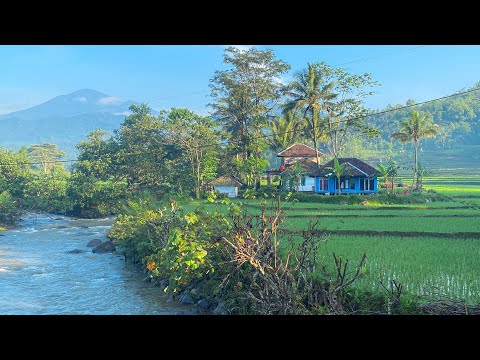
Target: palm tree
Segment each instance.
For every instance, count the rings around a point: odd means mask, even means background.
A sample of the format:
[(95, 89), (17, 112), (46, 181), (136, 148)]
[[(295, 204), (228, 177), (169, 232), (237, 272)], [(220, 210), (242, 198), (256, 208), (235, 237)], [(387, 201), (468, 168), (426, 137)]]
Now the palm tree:
[[(331, 167), (327, 167), (326, 169), (330, 170), (337, 179), (337, 187), (338, 193), (340, 196), (341, 192), (341, 176), (350, 174), (349, 173), (349, 172), (346, 168), (346, 163), (342, 163), (341, 165), (336, 157), (333, 161), (333, 166)], [(331, 174), (326, 175), (330, 177)]]
[(403, 143), (410, 141), (412, 141), (415, 150), (414, 165), (414, 181), (419, 180), (417, 179), (418, 167), (418, 149), (419, 141), (423, 138), (433, 138), (439, 131), (439, 127), (437, 124), (433, 124), (433, 120), (429, 114), (421, 114), (417, 111), (413, 111), (408, 119), (404, 119), (399, 122), (401, 127), (399, 131), (391, 134), (391, 138), (396, 139)]
[(272, 133), (272, 135), (269, 141), (270, 143), (270, 147), (273, 151), (278, 152), (297, 142), (300, 138), (303, 129), (303, 125), (297, 114), (294, 110), (290, 110), (290, 111), (283, 113), (283, 116), (276, 116), (273, 120), (268, 126)]
[(384, 180), (384, 181), (386, 192), (387, 195), (389, 193), (388, 188), (388, 178), (390, 174), (390, 168), (388, 168), (381, 164), (378, 164), (378, 168)]
[[(320, 117), (321, 111), (330, 111), (332, 106), (332, 101), (338, 95), (331, 92), (334, 85), (332, 82), (326, 84), (319, 67), (315, 64), (308, 64), (308, 68), (294, 74), (294, 80), (287, 86), (287, 95), (292, 99), (284, 105), (284, 113), (296, 109), (301, 109), (304, 117), (312, 130), (314, 147), (318, 151), (318, 142), (320, 135)], [(320, 166), (317, 153), (316, 161), (318, 166)]]

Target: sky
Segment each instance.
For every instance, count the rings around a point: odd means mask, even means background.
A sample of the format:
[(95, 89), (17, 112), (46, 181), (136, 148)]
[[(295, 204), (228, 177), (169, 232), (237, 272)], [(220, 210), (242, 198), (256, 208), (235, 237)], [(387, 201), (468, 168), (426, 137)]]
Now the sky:
[[(93, 89), (121, 99), (147, 103), (155, 110), (185, 107), (204, 115), (209, 113), (209, 81), (216, 70), (225, 69), (222, 58), (225, 45), (55, 45), (0, 45), (0, 115), (38, 105), (54, 97), (82, 89)], [(367, 100), (366, 105), (373, 109), (382, 109), (388, 104), (404, 104), (409, 98), (419, 102), (447, 95), (480, 81), (480, 45), (273, 45), (234, 45), (242, 49), (254, 46), (260, 49), (272, 49), (277, 57), (289, 63), (292, 68), (282, 79), (286, 83), (294, 72), (304, 69), (308, 63), (322, 61), (330, 65), (343, 67), (352, 73), (371, 73), (374, 79), (381, 84)]]

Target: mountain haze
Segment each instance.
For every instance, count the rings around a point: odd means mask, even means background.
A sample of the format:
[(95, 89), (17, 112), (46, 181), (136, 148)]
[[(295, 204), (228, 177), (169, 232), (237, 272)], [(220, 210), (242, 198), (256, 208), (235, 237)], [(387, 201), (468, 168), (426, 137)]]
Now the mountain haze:
[(61, 150), (66, 151), (69, 156), (75, 152), (75, 146), (79, 141), (84, 140), (88, 133), (98, 128), (110, 131), (118, 128), (128, 113), (130, 104), (139, 104), (133, 101), (122, 101), (115, 97), (90, 89), (82, 89), (66, 95), (58, 96), (46, 102), (30, 108), (6, 114), (0, 116), (0, 147), (18, 149), (22, 146), (30, 144), (48, 142), (57, 144)]

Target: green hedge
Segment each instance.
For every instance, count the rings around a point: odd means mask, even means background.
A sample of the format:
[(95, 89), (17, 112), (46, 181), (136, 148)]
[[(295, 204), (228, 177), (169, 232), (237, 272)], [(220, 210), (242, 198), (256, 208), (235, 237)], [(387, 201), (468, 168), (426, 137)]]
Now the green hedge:
[(407, 195), (401, 194), (392, 195), (388, 194), (354, 195), (356, 194), (328, 195), (297, 192), (279, 191), (274, 187), (263, 187), (258, 190), (243, 190), (239, 192), (239, 198), (261, 199), (275, 197), (279, 195), (283, 201), (287, 199), (292, 200), (296, 199), (300, 202), (307, 203), (343, 204), (354, 205), (358, 205), (366, 201), (372, 204), (421, 204), (430, 202), (447, 201), (452, 201), (450, 197), (439, 194), (435, 192), (412, 192)]

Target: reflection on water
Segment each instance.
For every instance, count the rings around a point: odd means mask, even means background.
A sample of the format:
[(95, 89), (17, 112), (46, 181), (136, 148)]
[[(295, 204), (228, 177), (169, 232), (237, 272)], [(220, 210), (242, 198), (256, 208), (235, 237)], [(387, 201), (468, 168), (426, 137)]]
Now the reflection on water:
[[(186, 306), (167, 303), (163, 290), (141, 280), (144, 276), (123, 261), (123, 257), (113, 254), (95, 254), (85, 245), (92, 239), (106, 240), (105, 235), (111, 225), (112, 219), (81, 220), (45, 215), (30, 215), (23, 218), (18, 229), (4, 232), (0, 238), (0, 314), (190, 314), (196, 311)], [(66, 252), (76, 249), (85, 251), (78, 254), (67, 254)]]

